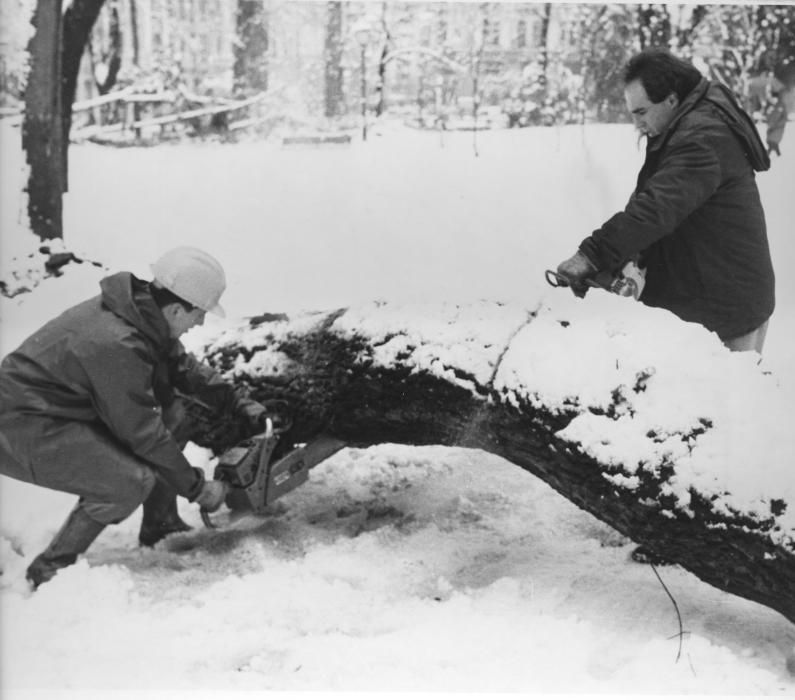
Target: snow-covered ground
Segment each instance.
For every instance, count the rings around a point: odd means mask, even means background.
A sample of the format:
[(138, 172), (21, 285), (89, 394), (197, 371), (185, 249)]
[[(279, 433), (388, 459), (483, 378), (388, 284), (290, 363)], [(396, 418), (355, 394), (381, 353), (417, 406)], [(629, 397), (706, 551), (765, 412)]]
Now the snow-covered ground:
[[(137, 548), (138, 515), (104, 532), (85, 558), (31, 596), (24, 583), (24, 568), (60, 526), (73, 498), (0, 479), (0, 693), (4, 697), (107, 695), (107, 691), (184, 693), (250, 691), (438, 691), (671, 694), (795, 694), (784, 660), (795, 644), (795, 626), (769, 609), (715, 590), (676, 566), (659, 570), (681, 609), (686, 634), (679, 662), (676, 613), (650, 567), (629, 560), (632, 543), (568, 502), (533, 476), (495, 456), (461, 449), (384, 445), (365, 450), (345, 450), (314, 470), (308, 484), (284, 498), (267, 518), (244, 518), (219, 531), (203, 530), (195, 507), (182, 501), (180, 511), (197, 529), (147, 551)], [(367, 142), (344, 147), (287, 148), (271, 143), (185, 145), (116, 150), (87, 145), (73, 147), (66, 221), (68, 246), (110, 267), (148, 276), (148, 263), (174, 244), (195, 244), (216, 254), (228, 270), (227, 322), (213, 321), (190, 339), (193, 345), (250, 314), (350, 306), (373, 300), (467, 302), (481, 299), (507, 301), (530, 307), (568, 292), (546, 288), (542, 272), (573, 252), (580, 239), (626, 201), (642, 157), (630, 126), (516, 130), (479, 134), (476, 158), (470, 133), (420, 133), (386, 125)], [(795, 256), (791, 191), (795, 168), (788, 137), (770, 172), (759, 175), (778, 280), (778, 307), (770, 327), (763, 365), (784, 390), (795, 381), (795, 284), (788, 273)], [(84, 264), (12, 301), (1, 300), (0, 356), (54, 313), (94, 293), (102, 270)], [(25, 245), (16, 230), (23, 202), (18, 179), (23, 171), (15, 135), (2, 130), (2, 265)], [(791, 419), (770, 407), (767, 419), (784, 433)], [(205, 452), (192, 448), (192, 459), (210, 468)], [(688, 345), (682, 345), (681, 364), (689, 366)], [(597, 352), (598, 344), (583, 343), (582, 353)]]

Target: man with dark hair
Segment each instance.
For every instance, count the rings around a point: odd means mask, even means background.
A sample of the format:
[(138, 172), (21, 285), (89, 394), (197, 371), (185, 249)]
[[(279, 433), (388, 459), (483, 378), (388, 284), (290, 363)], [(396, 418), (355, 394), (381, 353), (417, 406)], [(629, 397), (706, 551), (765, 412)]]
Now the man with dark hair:
[[(686, 321), (696, 322), (715, 332), (731, 350), (762, 350), (768, 322), (774, 308), (774, 275), (767, 239), (765, 217), (753, 172), (769, 169), (770, 161), (753, 123), (726, 88), (703, 78), (696, 68), (663, 49), (647, 49), (629, 60), (624, 75), (626, 105), (639, 132), (647, 138), (646, 158), (627, 206), (581, 242), (577, 252), (558, 266), (558, 275), (580, 296), (598, 280), (618, 280), (624, 271), (641, 270), (636, 296), (647, 305), (667, 309)], [(621, 285), (599, 284), (620, 289)]]
[(208, 425), (202, 420), (216, 418), (244, 438), (263, 429), (268, 409), (245, 396), (186, 351), (178, 339), (192, 327), (203, 324), (206, 312), (224, 315), (218, 302), (226, 284), (223, 269), (215, 258), (196, 248), (182, 247), (167, 252), (152, 265), (154, 280), (148, 283), (124, 271), (101, 280), (101, 294), (70, 309), (43, 326), (0, 362), (0, 474), (79, 496), (78, 503), (45, 551), (35, 558), (26, 573), (34, 588), (51, 579), (58, 570), (75, 562), (108, 524), (121, 522), (143, 503), (143, 517), (139, 537), (140, 544), (150, 547), (168, 534), (190, 529), (177, 514), (177, 494), (212, 512), (224, 502), (227, 486), (222, 481), (206, 480), (202, 470), (191, 466), (182, 452), (189, 439), (201, 444)]

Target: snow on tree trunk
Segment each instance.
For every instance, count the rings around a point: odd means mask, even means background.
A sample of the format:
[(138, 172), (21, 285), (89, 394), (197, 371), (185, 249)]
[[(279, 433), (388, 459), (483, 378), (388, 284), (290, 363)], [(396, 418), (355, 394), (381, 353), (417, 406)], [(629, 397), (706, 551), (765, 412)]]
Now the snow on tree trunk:
[(419, 445), (434, 444), (478, 448), (500, 455), (547, 482), (566, 498), (629, 537), (718, 588), (769, 606), (795, 622), (795, 492), (791, 470), (791, 440), (784, 416), (792, 415), (791, 399), (757, 366), (755, 353), (729, 353), (712, 334), (663, 312), (605, 294), (584, 304), (557, 296), (554, 305), (542, 303), (534, 310), (499, 303), (394, 305), (379, 303), (333, 312), (286, 317), (263, 315), (242, 329), (228, 330), (204, 348), (205, 358), (258, 398), (287, 398), (296, 410), (292, 439), (301, 442), (323, 430), (358, 446), (390, 442)]

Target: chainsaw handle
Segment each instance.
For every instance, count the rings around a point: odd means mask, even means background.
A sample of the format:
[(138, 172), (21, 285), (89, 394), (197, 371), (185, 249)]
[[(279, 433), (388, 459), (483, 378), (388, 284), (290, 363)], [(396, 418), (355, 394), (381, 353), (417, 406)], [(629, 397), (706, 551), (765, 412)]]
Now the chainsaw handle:
[(563, 275), (553, 270), (547, 269), (545, 275), (546, 280), (549, 285), (556, 288), (571, 288), (576, 297), (580, 298), (584, 298), (589, 288), (599, 286), (592, 279), (587, 279), (580, 282), (573, 282)]
[[(281, 434), (287, 432), (291, 429), (293, 422), (293, 418), (289, 404), (286, 400), (280, 399), (272, 399), (261, 402), (261, 404), (266, 410), (261, 419), (261, 429), (264, 431), (272, 430), (275, 434)], [(269, 422), (271, 427), (267, 428)]]
[(568, 287), (569, 285), (568, 280), (562, 275), (548, 268), (545, 272), (545, 276), (547, 283), (551, 286), (556, 288), (561, 287)]

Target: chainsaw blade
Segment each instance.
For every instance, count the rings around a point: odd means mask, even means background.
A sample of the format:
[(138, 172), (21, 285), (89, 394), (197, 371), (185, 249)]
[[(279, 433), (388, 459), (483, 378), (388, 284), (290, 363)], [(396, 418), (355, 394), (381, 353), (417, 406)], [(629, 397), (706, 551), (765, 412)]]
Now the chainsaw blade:
[(215, 478), (220, 478), (231, 485), (226, 498), (226, 505), (232, 510), (244, 510), (262, 514), (274, 501), (307, 481), (309, 470), (346, 446), (344, 442), (326, 435), (322, 435), (294, 449), (275, 461), (270, 462), (279, 436), (263, 434), (229, 450), (221, 457), (215, 473)]
[(267, 476), (263, 492), (252, 493), (252, 505), (261, 503), (259, 510), (255, 505), (253, 509), (255, 513), (263, 509), (279, 498), (307, 481), (309, 470), (330, 457), (345, 446), (345, 442), (329, 436), (321, 435), (308, 443), (291, 451), (281, 458), (266, 467)]

